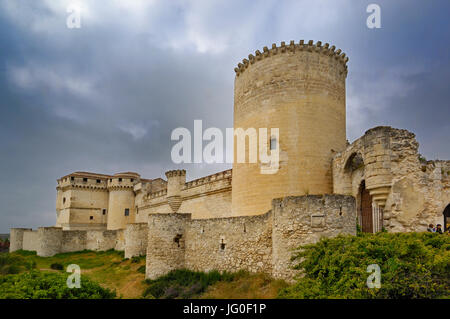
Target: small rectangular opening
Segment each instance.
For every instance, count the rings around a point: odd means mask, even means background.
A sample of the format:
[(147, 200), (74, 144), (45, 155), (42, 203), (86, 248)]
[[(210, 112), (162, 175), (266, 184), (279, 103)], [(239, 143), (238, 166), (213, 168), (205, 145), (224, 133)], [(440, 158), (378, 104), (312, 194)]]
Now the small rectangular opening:
[(87, 182), (89, 180), (87, 178), (83, 178), (83, 182)]
[(90, 216), (90, 220), (93, 220), (93, 216)]
[(101, 181), (102, 180), (98, 179), (97, 178), (96, 183), (101, 183)]
[(129, 216), (129, 208), (126, 208), (125, 211), (124, 215), (125, 213), (125, 216)]
[(276, 146), (277, 141), (275, 137), (272, 137), (270, 140), (270, 150), (275, 150), (277, 146), (277, 144)]
[(118, 181), (121, 182), (122, 182), (122, 178), (119, 178)]
[(106, 209), (103, 209), (102, 214), (105, 215), (106, 215)]
[(70, 178), (72, 180), (70, 181), (74, 181), (75, 178), (73, 176)]

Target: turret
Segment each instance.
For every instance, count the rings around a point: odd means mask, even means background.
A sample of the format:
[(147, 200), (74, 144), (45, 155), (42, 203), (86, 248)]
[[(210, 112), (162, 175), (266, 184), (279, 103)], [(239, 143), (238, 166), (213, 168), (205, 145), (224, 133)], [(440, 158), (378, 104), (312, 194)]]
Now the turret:
[(126, 173), (120, 173), (113, 176), (108, 180), (109, 200), (109, 209), (107, 221), (107, 230), (125, 229), (127, 224), (135, 222), (135, 200), (134, 185), (140, 181), (140, 175), (136, 173), (128, 172)]
[(182, 202), (181, 195), (181, 191), (186, 182), (186, 170), (173, 170), (165, 173), (167, 180), (167, 200), (171, 208), (173, 213), (177, 213), (180, 206)]

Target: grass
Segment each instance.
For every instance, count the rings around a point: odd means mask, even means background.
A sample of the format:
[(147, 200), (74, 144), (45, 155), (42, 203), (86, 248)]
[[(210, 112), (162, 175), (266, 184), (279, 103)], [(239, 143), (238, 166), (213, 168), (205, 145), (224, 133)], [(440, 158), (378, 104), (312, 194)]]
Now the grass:
[(213, 271), (207, 272), (197, 272), (184, 269), (172, 271), (166, 275), (154, 280), (145, 280), (148, 287), (142, 295), (146, 298), (153, 298), (170, 299), (174, 298), (181, 299), (191, 298), (224, 299), (250, 299), (262, 299), (275, 298), (279, 290), (286, 287), (287, 283), (281, 280), (275, 280), (268, 275), (264, 274), (254, 274), (244, 271), (239, 271), (234, 273)]
[(276, 298), (280, 290), (287, 287), (289, 285), (283, 280), (276, 280), (266, 274), (260, 273), (255, 274), (242, 271), (236, 273), (232, 281), (221, 281), (209, 287), (199, 298), (214, 299), (272, 299)]
[[(80, 266), (82, 275), (95, 282), (98, 282), (102, 287), (111, 289), (116, 291), (119, 298), (140, 298), (146, 286), (144, 285), (145, 273), (145, 256), (137, 257), (130, 259), (124, 259), (123, 252), (112, 250), (98, 252), (86, 250), (77, 252), (63, 253), (50, 257), (43, 257), (37, 256), (35, 252), (20, 250), (12, 253), (0, 254), (8, 257), (2, 257), (9, 261), (9, 266), (14, 265), (12, 274), (24, 271), (31, 267), (26, 265), (34, 265), (34, 268), (43, 272), (64, 272), (68, 265), (72, 264), (76, 264)], [(2, 260), (0, 256), (0, 275), (2, 267)], [(14, 267), (19, 267), (18, 271), (15, 271)], [(140, 267), (142, 271), (137, 271)]]
[(2, 275), (23, 273), (37, 270), (43, 273), (58, 273), (66, 277), (65, 271), (70, 264), (76, 264), (80, 266), (82, 275), (95, 283), (99, 283), (101, 287), (110, 289), (115, 291), (118, 298), (251, 298), (275, 298), (278, 290), (286, 286), (285, 281), (275, 280), (264, 274), (253, 274), (243, 271), (233, 273), (213, 271), (207, 273), (184, 270), (177, 270), (155, 280), (145, 280), (145, 267), (146, 261), (145, 256), (134, 257), (125, 260), (122, 252), (111, 250), (102, 252), (84, 251), (58, 254), (51, 257), (38, 257), (35, 252), (21, 250), (11, 253), (0, 253), (0, 279)]

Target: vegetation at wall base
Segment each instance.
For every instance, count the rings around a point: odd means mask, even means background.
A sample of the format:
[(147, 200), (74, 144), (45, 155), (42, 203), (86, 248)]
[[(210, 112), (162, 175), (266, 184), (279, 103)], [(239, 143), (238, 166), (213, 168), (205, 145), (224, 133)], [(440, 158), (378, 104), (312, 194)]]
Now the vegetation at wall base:
[(82, 284), (80, 288), (68, 288), (67, 283), (67, 275), (59, 273), (49, 273), (34, 270), (19, 274), (3, 276), (0, 277), (0, 298), (3, 299), (107, 299), (114, 298), (117, 294), (113, 291), (102, 287), (97, 283), (93, 282), (83, 276), (81, 277)]
[(161, 298), (165, 299), (172, 298), (190, 298), (203, 292), (204, 292), (207, 287), (219, 281), (230, 281), (234, 279), (235, 274), (225, 272), (221, 273), (217, 271), (206, 272), (198, 272), (185, 269), (181, 269), (177, 270), (174, 270), (165, 275), (153, 280), (147, 279), (148, 288), (144, 291), (143, 296), (145, 298)]
[[(0, 253), (0, 298), (113, 298), (114, 291), (116, 298), (216, 298), (222, 299), (303, 298), (450, 298), (450, 238), (447, 234), (425, 233), (387, 233), (369, 234), (358, 232), (358, 236), (343, 236), (323, 239), (317, 243), (301, 247), (301, 252), (293, 256), (297, 264), (298, 275), (294, 284), (290, 285), (281, 280), (276, 280), (267, 274), (239, 271), (234, 273), (213, 271), (205, 273), (186, 270), (176, 270), (154, 280), (145, 280), (145, 256), (124, 259), (123, 253), (112, 250), (100, 252), (84, 251), (59, 254), (51, 257), (38, 257), (35, 252), (19, 251), (12, 253)], [(80, 265), (82, 272), (82, 290), (73, 289), (69, 292), (65, 290), (67, 278), (70, 274), (64, 271), (70, 263)], [(379, 264), (381, 271), (381, 288), (369, 289), (366, 284), (369, 274), (366, 267), (371, 264)], [(34, 287), (30, 291), (27, 287)]]
[[(300, 247), (299, 252), (294, 255), (293, 260), (298, 262), (296, 268), (300, 271), (295, 284), (280, 291), (279, 298), (384, 298), (402, 299), (423, 298), (450, 298), (450, 236), (433, 233), (391, 233), (382, 232), (375, 234), (359, 233), (358, 236), (339, 236), (335, 238), (326, 238), (317, 243)], [(367, 270), (367, 265), (378, 264), (381, 270), (381, 288), (367, 288), (367, 279), (370, 274)]]

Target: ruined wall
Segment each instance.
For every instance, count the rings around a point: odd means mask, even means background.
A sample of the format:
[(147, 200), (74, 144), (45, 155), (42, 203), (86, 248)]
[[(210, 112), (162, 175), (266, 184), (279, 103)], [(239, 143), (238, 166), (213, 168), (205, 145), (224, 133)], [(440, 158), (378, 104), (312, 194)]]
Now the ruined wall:
[(262, 272), (271, 273), (272, 235), (272, 228), (271, 215), (270, 212), (262, 215), (231, 218), (201, 219), (191, 221), (186, 233), (185, 264), (187, 268), (200, 271), (219, 270), (235, 271), (239, 269), (245, 269), (254, 272)]
[(125, 258), (130, 258), (134, 256), (142, 256), (146, 254), (147, 247), (148, 225), (147, 223), (138, 223), (134, 224), (128, 224), (124, 232), (125, 240)]
[[(350, 144), (344, 152), (336, 154), (333, 160), (333, 178), (334, 192), (340, 194), (350, 194), (356, 197), (359, 208), (359, 193), (361, 182), (365, 181), (366, 188), (370, 191), (374, 205), (382, 208), (382, 226), (389, 231), (399, 232), (412, 231), (425, 231), (428, 223), (443, 224), (443, 211), (450, 202), (449, 178), (450, 172), (450, 161), (425, 161), (418, 152), (419, 145), (414, 134), (406, 130), (392, 128), (387, 126), (381, 126), (366, 131), (365, 135)], [(360, 157), (361, 161), (354, 167), (356, 157)]]
[(273, 206), (272, 210), (273, 218), (273, 230), (272, 234), (273, 246), (272, 258), (273, 266), (273, 270), (272, 275), (276, 278), (292, 279), (295, 272), (292, 268), (293, 264), (291, 260), (292, 255), (300, 245), (318, 242), (323, 237), (334, 237), (340, 234), (347, 234), (356, 235), (356, 213), (355, 200), (353, 196), (333, 195), (308, 195), (310, 196), (289, 197), (273, 200)]

